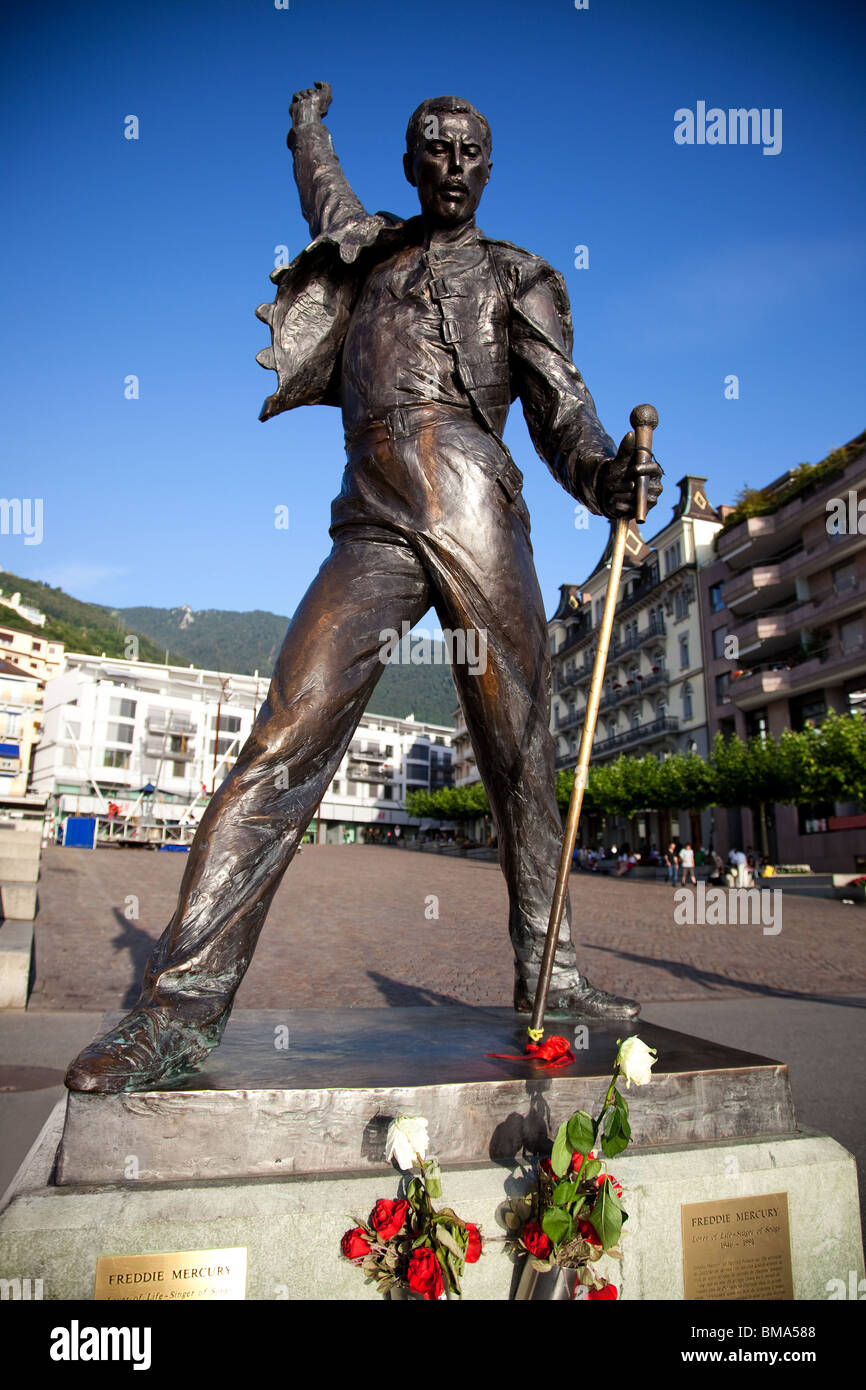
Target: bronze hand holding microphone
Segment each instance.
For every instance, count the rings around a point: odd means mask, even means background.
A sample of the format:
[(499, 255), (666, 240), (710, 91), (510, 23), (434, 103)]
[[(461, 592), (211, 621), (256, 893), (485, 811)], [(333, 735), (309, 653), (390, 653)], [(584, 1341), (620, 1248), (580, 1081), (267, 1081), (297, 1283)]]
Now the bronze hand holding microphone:
[[(609, 576), (585, 714), (572, 792), (536, 994), (528, 1031), (531, 1042), (537, 1043), (544, 1034), (543, 1022), (567, 891), (569, 876), (586, 782), (623, 563), (629, 520), (627, 516), (615, 520)], [(649, 507), (649, 469), (652, 462), (653, 431), (658, 425), (658, 413), (651, 404), (636, 406), (629, 418), (635, 435), (634, 464), (637, 471), (634, 512), (635, 519), (639, 524), (645, 522)]]

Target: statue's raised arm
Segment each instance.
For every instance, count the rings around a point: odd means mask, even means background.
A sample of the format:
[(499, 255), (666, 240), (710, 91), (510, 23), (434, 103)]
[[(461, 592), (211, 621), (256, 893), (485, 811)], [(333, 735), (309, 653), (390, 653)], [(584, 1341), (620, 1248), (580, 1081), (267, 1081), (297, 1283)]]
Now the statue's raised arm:
[(322, 122), (332, 100), (331, 84), (318, 81), (315, 86), (295, 93), (290, 104), (292, 127), (286, 141), (293, 154), (295, 178), (298, 186), (302, 210), (313, 238), (338, 232), (347, 225), (369, 216), (347, 181), (335, 152), (330, 134)]

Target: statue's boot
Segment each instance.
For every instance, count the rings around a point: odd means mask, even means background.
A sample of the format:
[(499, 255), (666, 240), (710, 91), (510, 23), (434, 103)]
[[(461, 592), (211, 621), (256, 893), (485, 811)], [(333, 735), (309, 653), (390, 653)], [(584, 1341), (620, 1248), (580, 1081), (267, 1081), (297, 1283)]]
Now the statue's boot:
[[(545, 1013), (545, 1017), (582, 1018), (604, 1020), (628, 1020), (639, 1016), (641, 1006), (637, 1001), (610, 994), (593, 986), (584, 976), (575, 975), (573, 983), (560, 976), (550, 988)], [(515, 974), (514, 1007), (518, 1013), (528, 1014), (532, 1013), (537, 981), (529, 983), (517, 969)]]
[(139, 1006), (104, 1035), (86, 1047), (70, 1065), (65, 1078), (66, 1086), (73, 1091), (113, 1093), (129, 1089), (139, 1090), (164, 1079), (179, 1075), (192, 1069), (219, 1043), (229, 1010), (217, 1021), (203, 1024), (181, 1019), (176, 1011), (163, 1006)]

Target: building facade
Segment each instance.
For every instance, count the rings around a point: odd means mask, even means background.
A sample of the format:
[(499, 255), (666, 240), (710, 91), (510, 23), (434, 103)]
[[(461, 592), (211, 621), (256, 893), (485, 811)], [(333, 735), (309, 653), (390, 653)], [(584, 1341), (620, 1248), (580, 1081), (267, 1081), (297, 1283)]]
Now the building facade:
[[(866, 435), (839, 450), (838, 467), (829, 459), (811, 472), (792, 469), (760, 492), (761, 505), (772, 510), (738, 519), (734, 510), (717, 539), (717, 553), (701, 573), (701, 603), (707, 643), (708, 714), (710, 734), (778, 737), (785, 729), (800, 729), (809, 721), (818, 724), (830, 709), (842, 713), (866, 706)], [(855, 856), (866, 854), (866, 816), (854, 805), (767, 806), (762, 817), (756, 807), (718, 813), (720, 850), (751, 845), (777, 862), (810, 865), (817, 870), (842, 871), (855, 868)]]
[[(646, 541), (635, 522), (630, 523), (604, 686), (592, 750), (594, 765), (624, 754), (664, 758), (676, 752), (707, 755), (710, 738), (703, 654), (703, 633), (698, 574), (713, 557), (712, 542), (723, 521), (706, 497), (705, 478), (687, 474), (679, 483), (680, 494), (670, 521)], [(556, 740), (558, 769), (575, 766), (608, 581), (611, 541), (584, 585), (562, 585), (559, 605), (549, 622), (553, 686), (550, 726)], [(709, 818), (690, 815), (686, 807), (678, 814), (646, 814), (631, 830), (613, 823), (604, 830), (609, 842), (618, 831), (620, 843), (624, 830), (640, 842), (662, 846), (671, 836), (698, 842), (709, 839)]]
[[(146, 800), (148, 815), (167, 824), (197, 824), (212, 791), (232, 769), (269, 686), (264, 678), (69, 653), (65, 671), (46, 685), (42, 738), (34, 756), (33, 789), (52, 799), (59, 815), (80, 814), (101, 816), (136, 817)], [(451, 728), (366, 713), (321, 804), (311, 835), (333, 843), (363, 838), (365, 827), (408, 826), (405, 792), (450, 785), (452, 774)]]
[(43, 683), (34, 675), (27, 674), (19, 667), (5, 660), (0, 660), (0, 799), (23, 798), (27, 795), (31, 760), (42, 729), (42, 711)]

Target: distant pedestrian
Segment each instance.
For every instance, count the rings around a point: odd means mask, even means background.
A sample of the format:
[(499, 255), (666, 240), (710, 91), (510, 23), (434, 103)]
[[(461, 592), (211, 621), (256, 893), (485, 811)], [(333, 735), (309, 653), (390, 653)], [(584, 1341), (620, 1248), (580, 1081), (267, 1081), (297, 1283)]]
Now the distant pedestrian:
[(735, 883), (738, 888), (746, 887), (747, 861), (745, 853), (741, 850), (736, 848), (732, 849), (729, 857), (731, 865), (735, 875)]
[(685, 886), (688, 876), (692, 884), (696, 885), (695, 866), (695, 854), (690, 843), (687, 843), (680, 852), (679, 858), (682, 876), (681, 879), (682, 885)]
[(665, 854), (664, 859), (667, 875), (667, 881), (672, 885), (676, 885), (677, 879), (679, 859), (675, 843), (671, 841)]

